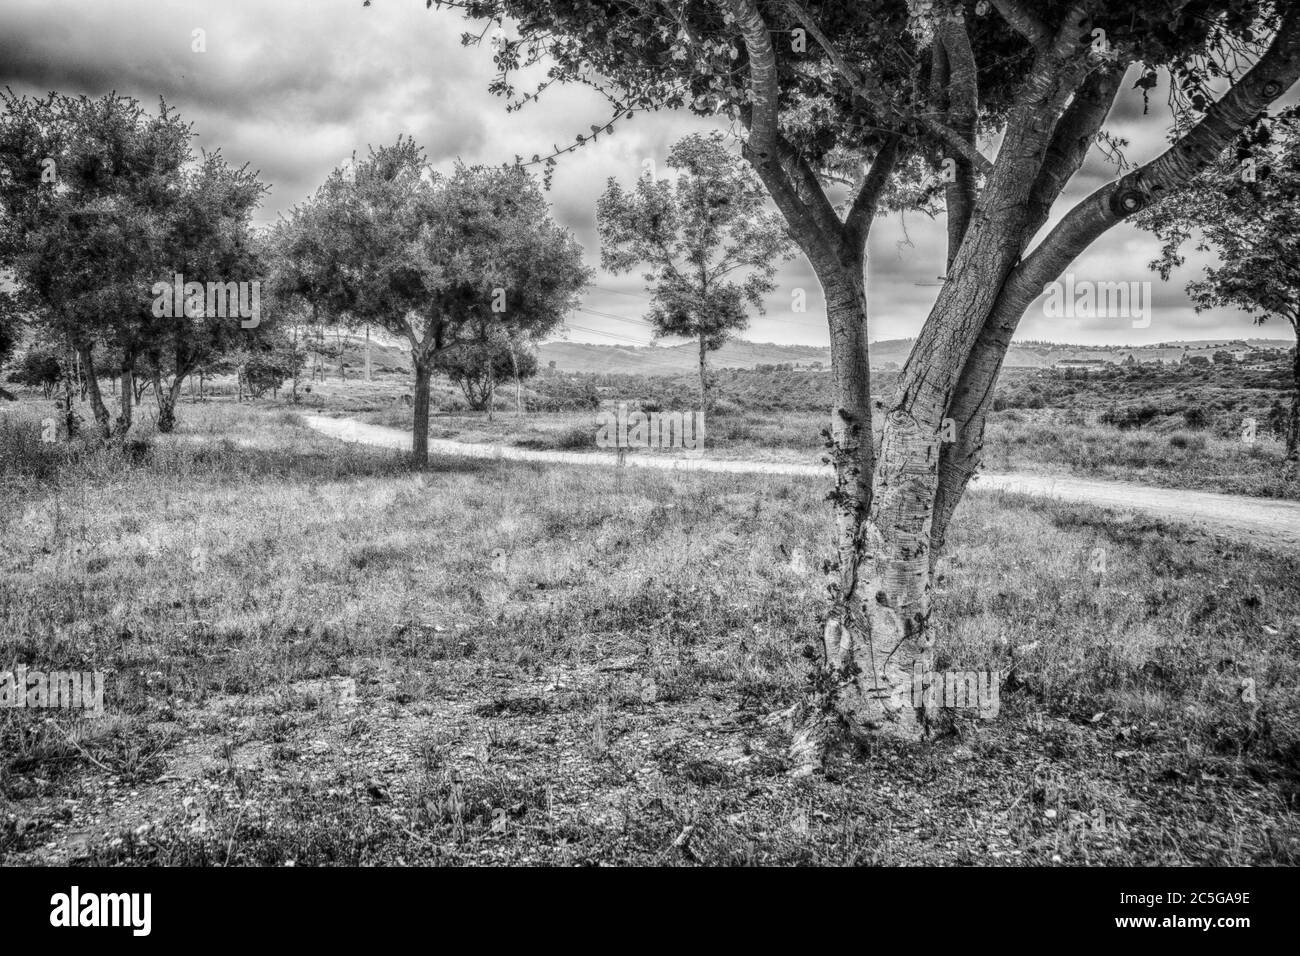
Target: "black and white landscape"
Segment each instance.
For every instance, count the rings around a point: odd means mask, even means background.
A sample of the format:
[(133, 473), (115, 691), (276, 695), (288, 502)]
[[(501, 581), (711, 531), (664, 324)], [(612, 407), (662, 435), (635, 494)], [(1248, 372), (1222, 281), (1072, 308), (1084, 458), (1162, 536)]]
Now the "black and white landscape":
[[(1300, 859), (1300, 359), (1300, 10), (1288, 0), (292, 0), (288, 2), (8, 0), (0, 11), (0, 808), (0, 863), (26, 867), (618, 866), (1261, 867)], [(58, 928), (106, 911), (71, 880), (38, 916)], [(1134, 900), (1090, 904), (1095, 918), (1143, 916), (1155, 885), (1128, 884)], [(1173, 918), (1237, 918), (1236, 899), (1209, 899)]]

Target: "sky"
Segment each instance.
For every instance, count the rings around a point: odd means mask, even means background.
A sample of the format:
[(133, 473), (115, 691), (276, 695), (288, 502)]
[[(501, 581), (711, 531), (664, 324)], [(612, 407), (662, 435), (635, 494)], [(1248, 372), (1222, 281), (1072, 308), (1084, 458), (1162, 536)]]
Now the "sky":
[[(449, 10), (429, 10), (420, 0), (306, 0), (5, 0), (0, 7), (0, 83), (20, 94), (119, 92), (153, 105), (160, 96), (196, 127), (197, 145), (256, 168), (272, 187), (258, 218), (267, 223), (310, 195), (329, 172), (354, 152), (412, 136), (437, 169), (457, 162), (494, 164), (545, 153), (609, 118), (599, 94), (580, 87), (550, 87), (538, 102), (510, 114), (488, 88), (493, 75), (490, 47), (464, 47), (462, 33), (482, 29)], [(682, 112), (640, 113), (617, 126), (614, 134), (560, 158), (549, 195), (555, 217), (575, 233), (597, 275), (562, 337), (572, 341), (625, 345), (650, 343), (648, 293), (639, 272), (616, 276), (600, 270), (594, 204), (609, 176), (629, 186), (652, 158), (661, 170), (672, 143), (686, 134), (711, 128), (711, 122)], [(1016, 339), (1092, 344), (1142, 344), (1196, 338), (1284, 337), (1283, 325), (1256, 327), (1249, 316), (1229, 309), (1196, 314), (1183, 289), (1211, 259), (1197, 254), (1167, 283), (1146, 268), (1159, 249), (1152, 236), (1121, 223), (1069, 268), (1076, 282), (1134, 282), (1151, 306), (1147, 315), (1102, 318), (1055, 314), (1041, 298), (1024, 315)], [(945, 223), (913, 213), (877, 219), (867, 252), (871, 341), (915, 336), (939, 290), (934, 282), (944, 270)], [(743, 337), (751, 341), (826, 346), (828, 338), (820, 287), (802, 255), (782, 266), (764, 315), (754, 314)], [(1164, 121), (1142, 116), (1141, 96), (1129, 89), (1113, 109), (1108, 129), (1130, 141), (1126, 156), (1144, 162), (1165, 148)], [(1057, 207), (1056, 216), (1116, 174), (1096, 149)], [(796, 289), (806, 294), (807, 311), (795, 312)]]

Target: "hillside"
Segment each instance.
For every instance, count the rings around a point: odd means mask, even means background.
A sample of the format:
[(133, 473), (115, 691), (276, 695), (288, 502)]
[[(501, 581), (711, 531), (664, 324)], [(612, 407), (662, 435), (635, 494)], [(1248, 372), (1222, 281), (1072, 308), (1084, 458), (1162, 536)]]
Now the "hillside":
[[(662, 375), (695, 373), (699, 356), (693, 342), (672, 346), (607, 345), (553, 340), (537, 347), (542, 368), (554, 361), (557, 372)], [(1046, 368), (1063, 359), (1100, 359), (1119, 364), (1131, 353), (1137, 361), (1152, 361), (1158, 356), (1173, 357), (1185, 351), (1209, 354), (1222, 347), (1291, 348), (1295, 342), (1285, 339), (1242, 339), (1185, 340), (1146, 346), (1088, 346), (1059, 343), (1029, 342), (1012, 344), (1004, 368)], [(710, 355), (710, 364), (717, 369), (752, 369), (762, 365), (830, 366), (829, 348), (755, 342), (735, 340)], [(409, 370), (409, 347), (406, 341), (376, 329), (371, 331), (372, 361), (377, 372)], [(912, 344), (911, 338), (871, 342), (871, 363), (878, 368), (903, 365)], [(328, 329), (323, 344), (336, 348), (341, 341), (344, 345), (346, 366), (359, 369), (364, 361), (364, 335)], [(337, 359), (324, 359), (326, 365), (335, 364)]]
[[(695, 346), (691, 344), (668, 347), (613, 346), (573, 342), (550, 342), (539, 346), (539, 357), (543, 366), (554, 360), (557, 371), (661, 374), (694, 371), (698, 360)], [(1232, 345), (1260, 348), (1290, 348), (1294, 343), (1285, 339), (1243, 339), (1232, 341), (1215, 340), (1171, 342), (1150, 346), (1082, 346), (1052, 343), (1013, 343), (1004, 364), (1008, 368), (1045, 368), (1065, 358), (1098, 358), (1118, 364), (1131, 352), (1137, 361), (1150, 361), (1159, 353), (1187, 350), (1197, 352)], [(759, 365), (808, 365), (819, 362), (827, 368), (830, 364), (829, 348), (737, 341), (710, 355), (710, 362), (716, 368), (749, 369)], [(871, 343), (872, 366), (902, 365), (912, 345), (912, 339), (895, 339)]]

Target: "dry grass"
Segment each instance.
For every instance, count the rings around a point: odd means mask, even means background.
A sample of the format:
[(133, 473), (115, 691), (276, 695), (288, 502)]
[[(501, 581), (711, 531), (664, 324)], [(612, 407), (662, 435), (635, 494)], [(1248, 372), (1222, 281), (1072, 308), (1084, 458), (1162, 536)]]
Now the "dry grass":
[[(788, 729), (764, 720), (801, 694), (823, 589), (818, 574), (793, 571), (787, 555), (799, 546), (815, 559), (824, 553), (825, 490), (814, 481), (442, 461), (416, 475), (398, 457), (340, 446), (301, 427), (294, 416), (217, 404), (183, 408), (181, 433), (133, 453), (33, 442), (35, 422), (11, 411), (0, 431), (0, 666), (106, 669), (108, 717), (98, 722), (24, 711), (0, 715), (0, 858), (12, 863), (468, 863), (1296, 863), (1300, 752), (1300, 565), (1294, 556), (1254, 551), (1135, 519), (990, 495), (964, 504), (938, 594), (940, 666), (1015, 667), (997, 722), (955, 722), (921, 747), (837, 754), (825, 779), (807, 783), (786, 778)], [(1095, 548), (1106, 549), (1106, 574), (1087, 571)], [(1241, 700), (1242, 680), (1255, 680), (1257, 707)]]

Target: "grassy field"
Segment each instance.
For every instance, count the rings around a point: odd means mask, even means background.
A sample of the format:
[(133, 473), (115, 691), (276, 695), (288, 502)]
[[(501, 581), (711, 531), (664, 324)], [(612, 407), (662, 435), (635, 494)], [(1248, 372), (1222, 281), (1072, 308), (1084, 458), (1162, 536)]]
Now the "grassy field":
[[(824, 487), (809, 480), (444, 461), (414, 474), (399, 457), (335, 444), (302, 427), (295, 413), (217, 403), (182, 406), (180, 432), (121, 451), (40, 442), (36, 410), (10, 409), (0, 420), (0, 667), (104, 669), (108, 717), (95, 720), (48, 712), (0, 711), (0, 861), (7, 863), (639, 863), (1294, 864), (1300, 857), (1300, 562), (1295, 555), (1257, 551), (1132, 517), (995, 495), (973, 496), (959, 512), (937, 599), (939, 667), (1012, 668), (996, 721), (955, 720), (922, 746), (835, 754), (824, 779), (790, 780), (781, 712), (802, 693), (823, 590), (821, 576), (790, 559), (802, 547), (814, 569), (826, 551)], [(1089, 572), (1097, 548), (1105, 549), (1105, 574)]]

